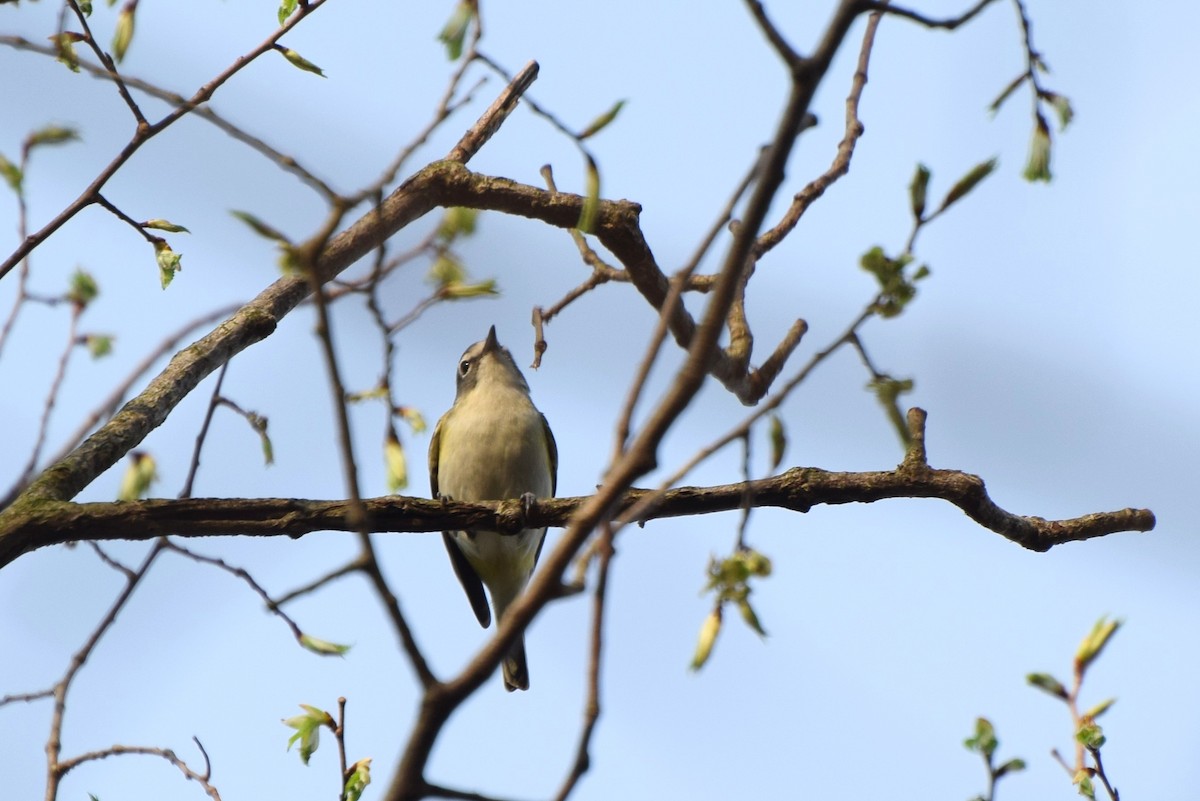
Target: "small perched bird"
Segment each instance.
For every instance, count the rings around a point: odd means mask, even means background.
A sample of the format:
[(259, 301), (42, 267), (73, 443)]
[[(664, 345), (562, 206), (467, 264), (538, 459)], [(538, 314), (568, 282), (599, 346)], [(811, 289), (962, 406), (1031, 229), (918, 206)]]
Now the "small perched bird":
[[(458, 360), (456, 397), (452, 406), (439, 420), (430, 443), (429, 470), (433, 497), (474, 502), (522, 498), (528, 506), (536, 498), (553, 497), (556, 489), (557, 447), (546, 419), (532, 403), (528, 385), (508, 350), (499, 344), (493, 325), (484, 340), (471, 345)], [(483, 589), (487, 586), (498, 621), (526, 585), (538, 559), (546, 530), (538, 527), (507, 536), (493, 531), (455, 531), (442, 533), (456, 575), (481, 626), (488, 627), (491, 617)], [(506, 690), (529, 689), (523, 633), (515, 642), (501, 664)]]

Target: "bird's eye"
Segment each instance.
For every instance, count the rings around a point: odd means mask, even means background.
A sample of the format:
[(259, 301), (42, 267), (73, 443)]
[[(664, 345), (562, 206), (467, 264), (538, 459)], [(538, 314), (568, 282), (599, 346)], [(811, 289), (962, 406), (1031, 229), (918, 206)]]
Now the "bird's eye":
[(462, 360), (459, 365), (459, 375), (465, 377), (470, 370), (472, 364), (470, 360)]

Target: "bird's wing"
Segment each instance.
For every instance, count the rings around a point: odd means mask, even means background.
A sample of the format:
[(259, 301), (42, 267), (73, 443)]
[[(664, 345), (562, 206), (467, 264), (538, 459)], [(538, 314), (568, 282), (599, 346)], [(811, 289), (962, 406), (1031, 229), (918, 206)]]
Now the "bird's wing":
[(552, 487), (551, 494), (552, 496), (556, 495), (558, 461), (558, 455), (556, 443), (550, 427), (544, 415), (540, 415), (544, 433), (549, 453), (550, 460), (551, 480)]
[[(450, 532), (443, 532), (443, 539), (454, 571), (467, 596), (473, 611), (481, 626), (486, 628), (490, 625), (491, 616), (481, 579), (469, 563)], [(432, 498), (436, 499), (440, 497), (438, 486), (438, 470), (440, 458), (440, 440), (443, 422), (447, 418), (443, 416), (436, 426), (431, 440), (428, 459)]]
[[(552, 488), (551, 493), (552, 497), (556, 495), (557, 483), (558, 455), (556, 443), (550, 427), (544, 415), (540, 415), (549, 456)], [(534, 564), (536, 565), (539, 559), (542, 548), (545, 542), (545, 537), (543, 536), (537, 547), (534, 557)]]

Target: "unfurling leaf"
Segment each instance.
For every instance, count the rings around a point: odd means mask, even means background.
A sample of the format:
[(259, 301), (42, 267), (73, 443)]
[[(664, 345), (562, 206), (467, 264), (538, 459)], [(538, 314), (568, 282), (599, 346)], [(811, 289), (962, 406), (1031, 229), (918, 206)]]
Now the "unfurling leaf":
[(28, 135), (24, 143), (25, 150), (30, 150), (38, 146), (63, 144), (81, 140), (77, 129), (66, 126), (51, 125), (33, 132)]
[(114, 58), (118, 64), (123, 60), (134, 35), (134, 11), (136, 7), (136, 2), (128, 2), (119, 13), (114, 30), (112, 45)]
[(313, 637), (307, 634), (302, 634), (299, 640), (300, 644), (309, 651), (322, 655), (335, 656), (343, 656), (349, 651), (351, 646), (334, 643)]
[(470, 236), (475, 232), (477, 223), (478, 211), (467, 207), (451, 207), (446, 209), (439, 224), (436, 235), (444, 244), (448, 244), (460, 236)]
[(964, 746), (969, 750), (980, 753), (990, 759), (998, 748), (999, 743), (993, 726), (989, 720), (983, 717), (978, 717), (976, 721), (974, 735), (964, 740)]
[(922, 221), (926, 205), (927, 189), (931, 173), (928, 167), (919, 163), (910, 184), (910, 199), (912, 212), (915, 220)]
[(172, 223), (163, 219), (156, 218), (140, 223), (141, 228), (160, 230), (172, 233), (191, 233), (186, 227)]
[(441, 293), (442, 297), (449, 300), (456, 300), (491, 295), (498, 295), (499, 293), (494, 279), (487, 280), (471, 284), (457, 283), (444, 287)]
[(69, 288), (65, 298), (80, 311), (86, 308), (99, 294), (98, 286), (93, 276), (81, 268), (77, 268), (70, 278)]
[(357, 392), (348, 392), (346, 395), (346, 401), (352, 403), (356, 403), (368, 400), (385, 399), (387, 396), (387, 388), (381, 384), (369, 390)]
[(1078, 771), (1074, 777), (1073, 782), (1077, 787), (1079, 795), (1091, 799), (1095, 799), (1095, 795), (1094, 786), (1092, 781), (1090, 769), (1085, 768)]
[(762, 626), (755, 612), (747, 599), (743, 598), (737, 604), (740, 613), (744, 621), (752, 629), (762, 637), (766, 637), (767, 633)]
[(583, 233), (593, 233), (597, 214), (599, 209), (600, 188), (600, 176), (595, 160), (588, 155), (586, 169), (586, 187), (585, 198), (579, 219), (576, 228)]
[(911, 253), (905, 253), (895, 258), (889, 257), (878, 245), (863, 254), (860, 260), (860, 266), (875, 277), (880, 289), (880, 296), (874, 306), (875, 312), (886, 319), (900, 314), (915, 295), (915, 276), (911, 279), (905, 275), (905, 269), (913, 260)]
[(371, 758), (365, 758), (354, 763), (348, 770), (348, 777), (344, 789), (344, 795), (345, 801), (360, 801), (363, 792), (370, 781), (370, 770)]
[(769, 435), (771, 446), (771, 472), (775, 471), (782, 462), (787, 446), (787, 439), (783, 424), (779, 416), (773, 414), (770, 419), (769, 428)]
[(595, 119), (577, 135), (580, 140), (593, 136), (614, 121), (626, 102), (625, 100), (618, 100), (610, 109), (599, 116)]
[(1054, 108), (1059, 120), (1059, 130), (1061, 131), (1066, 129), (1073, 119), (1074, 115), (1073, 108), (1068, 98), (1058, 93), (1048, 91), (1043, 93), (1042, 97)]
[(160, 270), (160, 280), (162, 288), (166, 289), (172, 281), (176, 273), (182, 269), (180, 264), (181, 254), (174, 252), (164, 239), (154, 239), (154, 245), (156, 260)]
[(1028, 158), (1023, 177), (1030, 182), (1039, 181), (1048, 182), (1053, 178), (1050, 169), (1052, 142), (1049, 127), (1044, 117), (1039, 112), (1036, 116), (1035, 125), (1030, 145)]
[(1044, 673), (1033, 673), (1027, 675), (1026, 679), (1029, 684), (1051, 695), (1064, 700), (1068, 699), (1068, 693), (1064, 685), (1054, 677)]
[(399, 416), (408, 423), (413, 434), (421, 434), (426, 430), (427, 424), (425, 419), (418, 409), (408, 406), (398, 406), (392, 412)]
[(1008, 774), (1025, 770), (1027, 766), (1024, 760), (1019, 758), (1014, 758), (1007, 761), (998, 767), (995, 772), (995, 779), (998, 779)]
[(385, 440), (384, 452), (387, 471), (387, 484), (390, 493), (395, 493), (406, 487), (408, 482), (406, 456), (403, 446), (394, 430), (389, 428), (388, 434)]
[(303, 763), (307, 765), (311, 756), (319, 746), (319, 731), (322, 726), (328, 726), (332, 729), (336, 725), (334, 719), (325, 711), (309, 705), (301, 704), (304, 714), (289, 718), (282, 721), (286, 726), (297, 729), (288, 742), (288, 751), (298, 740), (300, 744), (300, 757)]
[(122, 501), (132, 501), (143, 497), (148, 491), (153, 482), (157, 480), (156, 465), (154, 458), (148, 453), (141, 451), (131, 451), (129, 455), (131, 460), (122, 479), (117, 498)]
[(452, 254), (448, 252), (442, 252), (434, 262), (429, 271), (428, 278), (435, 286), (442, 288), (462, 282), (466, 276), (466, 270), (460, 261)]
[(274, 48), (279, 53), (290, 63), (297, 68), (317, 75), (321, 77), (326, 77), (320, 67), (304, 58), (295, 50), (277, 44)]
[(248, 212), (237, 210), (231, 210), (230, 213), (235, 217), (250, 227), (254, 232), (263, 237), (277, 242), (284, 245), (291, 245), (290, 240), (281, 232), (260, 220), (255, 216)]
[(19, 167), (0, 153), (0, 175), (14, 192), (20, 195), (23, 177), (23, 173)]
[(1085, 718), (1095, 719), (1106, 712), (1116, 702), (1116, 698), (1110, 698), (1092, 707), (1085, 712), (1083, 716)]
[(112, 350), (112, 345), (113, 339), (110, 335), (88, 334), (83, 337), (84, 343), (93, 359), (98, 359), (110, 354)]
[(74, 32), (66, 31), (49, 37), (57, 52), (56, 60), (62, 63), (74, 72), (78, 73), (80, 69), (77, 55), (74, 49), (75, 43), (85, 40), (84, 35)]
[(243, 413), (244, 419), (259, 436), (265, 464), (270, 465), (274, 463), (273, 452), (273, 445), (268, 434), (268, 418), (262, 415), (252, 411)]
[(298, 0), (281, 0), (280, 6), (277, 13), (278, 22), (281, 26), (285, 24), (288, 19), (295, 11), (298, 5)]
[(1029, 77), (1026, 73), (1022, 73), (1012, 80), (993, 101), (989, 106), (989, 111), (994, 115), (1006, 100), (1011, 96), (1013, 92), (1021, 86)]
[(1075, 655), (1075, 664), (1077, 672), (1083, 672), (1099, 655), (1110, 639), (1116, 632), (1122, 624), (1121, 620), (1108, 620), (1107, 617), (1101, 617), (1081, 643)]
[(898, 401), (901, 395), (911, 392), (914, 386), (913, 379), (897, 379), (886, 375), (882, 375), (872, 379), (867, 388), (873, 391), (906, 450), (911, 444), (911, 432), (908, 427), (906, 419)]
[(698, 637), (696, 649), (690, 667), (692, 671), (698, 670), (707, 662), (720, 630), (722, 621), (722, 609), (719, 603), (706, 617), (703, 623)]
[(985, 178), (993, 172), (997, 164), (997, 158), (992, 158), (975, 166), (954, 184), (939, 207), (938, 212), (944, 210), (967, 194)]
[(1106, 741), (1105, 737), (1100, 726), (1092, 720), (1084, 717), (1075, 735), (1075, 740), (1090, 749), (1098, 749), (1103, 746)]
[(459, 0), (450, 17), (436, 38), (445, 45), (448, 59), (455, 62), (461, 57), (467, 31), (475, 12), (475, 4), (469, 0)]

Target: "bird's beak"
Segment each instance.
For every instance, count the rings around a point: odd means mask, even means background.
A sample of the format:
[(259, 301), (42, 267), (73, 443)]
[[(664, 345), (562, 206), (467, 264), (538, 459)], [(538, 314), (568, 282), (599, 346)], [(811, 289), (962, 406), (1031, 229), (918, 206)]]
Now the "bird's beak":
[(484, 343), (482, 354), (498, 351), (501, 348), (496, 336), (495, 326), (493, 324), (490, 328)]

